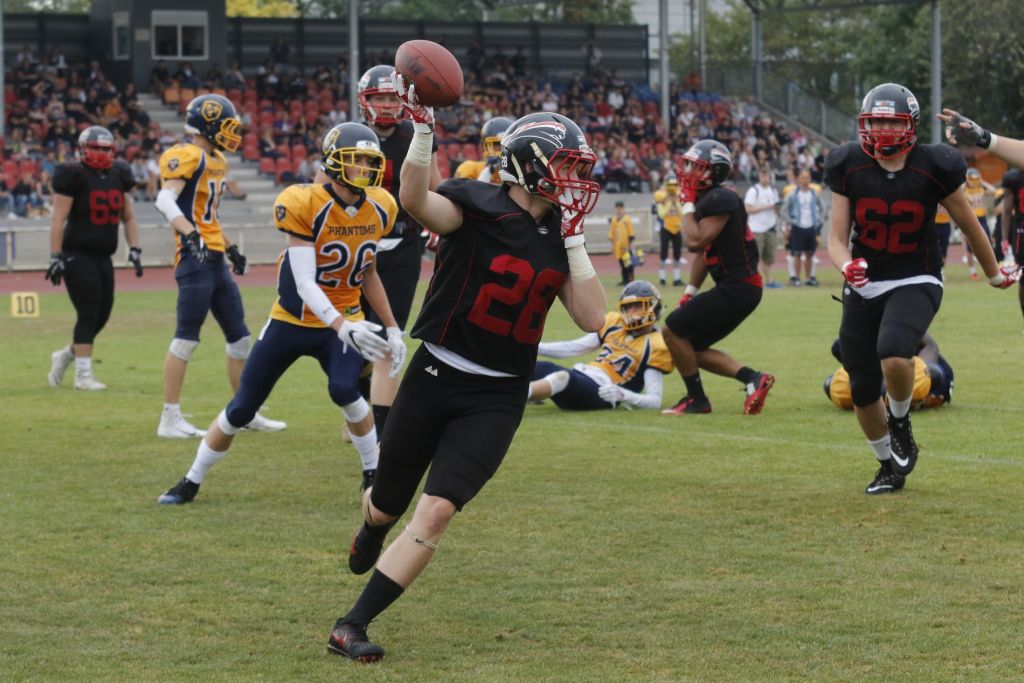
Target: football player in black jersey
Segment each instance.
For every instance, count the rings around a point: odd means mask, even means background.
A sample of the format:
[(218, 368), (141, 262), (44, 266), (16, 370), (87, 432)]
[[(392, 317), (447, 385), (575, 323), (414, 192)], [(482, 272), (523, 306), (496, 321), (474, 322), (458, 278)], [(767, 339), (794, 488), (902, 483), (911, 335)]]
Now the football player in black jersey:
[[(352, 543), (348, 565), (358, 575), (377, 567), (352, 609), (338, 620), (328, 642), (329, 651), (364, 662), (380, 660), (384, 650), (366, 639), (366, 626), (397, 599), (427, 566), (455, 512), (471, 500), (498, 469), (523, 415), (529, 383), (548, 310), (558, 295), (574, 321), (587, 332), (597, 332), (604, 323), (604, 292), (583, 245), (583, 218), (595, 205), (600, 187), (589, 178), (596, 158), (576, 123), (555, 113), (531, 114), (516, 121), (502, 138), (501, 186), (468, 179), (452, 179), (429, 192), (433, 111), (417, 103), (413, 89), (396, 76), (396, 86), (417, 130), (402, 169), (401, 203), (430, 230), (441, 235), (436, 267), (412, 335), (424, 341), (407, 368), (383, 436), (376, 480), (364, 497), (364, 523)], [(408, 525), (381, 556), (385, 535), (409, 506), (425, 473), (425, 486)]]
[[(763, 291), (763, 282), (758, 270), (758, 248), (747, 223), (747, 215), (743, 199), (734, 190), (720, 186), (731, 174), (732, 160), (728, 148), (714, 140), (697, 141), (686, 153), (678, 169), (683, 219), (682, 229), (687, 249), (704, 252), (691, 270), (690, 281), (678, 307), (666, 320), (663, 336), (688, 392), (674, 407), (662, 412), (667, 415), (711, 413), (711, 404), (703, 389), (699, 372), (701, 368), (720, 375), (737, 379), (746, 389), (743, 414), (759, 414), (775, 376), (742, 365), (728, 354), (710, 347), (734, 331), (759, 305)], [(705, 293), (697, 293), (709, 272), (716, 285)]]
[(134, 266), (136, 277), (141, 277), (143, 271), (137, 224), (130, 192), (135, 183), (130, 169), (125, 162), (115, 162), (114, 137), (105, 127), (93, 126), (82, 131), (78, 141), (82, 160), (58, 165), (53, 175), (54, 205), (50, 231), (51, 255), (46, 277), (56, 286), (64, 279), (77, 315), (72, 344), (51, 354), (52, 366), (47, 378), (50, 387), (59, 386), (72, 359), (76, 366), (74, 388), (81, 390), (101, 390), (107, 387), (92, 375), (92, 355), (94, 340), (109, 319), (114, 299), (114, 275), (111, 257), (118, 245), (118, 227), (122, 222), (129, 247), (129, 261)]
[[(967, 237), (991, 285), (1006, 288), (1014, 281), (1014, 274), (1000, 271), (992, 248), (961, 188), (967, 178), (964, 157), (947, 145), (917, 144), (916, 133), (920, 112), (918, 103), (911, 90), (890, 82), (871, 89), (864, 98), (859, 117), (859, 142), (848, 143), (830, 152), (825, 164), (825, 182), (833, 191), (828, 249), (832, 262), (844, 275), (842, 323), (840, 329), (841, 358), (849, 377), (856, 417), (880, 465), (875, 477), (864, 492), (871, 494), (887, 493), (902, 489), (919, 456), (908, 413), (912, 398), (914, 375), (913, 357), (942, 300), (942, 257), (933, 221), (940, 203)], [(879, 393), (884, 380), (888, 401), (888, 411)]]
[[(379, 65), (368, 69), (360, 79), (358, 95), (360, 112), (364, 120), (379, 137), (386, 162), (383, 188), (399, 201), (399, 212), (392, 232), (380, 241), (377, 257), (377, 268), (399, 327), (405, 332), (420, 275), (422, 254), (421, 225), (403, 208), (400, 197), (401, 169), (414, 134), (412, 122), (404, 118), (404, 111), (396, 95), (391, 66)], [(382, 433), (398, 387), (399, 377), (390, 377), (390, 365), (387, 361), (374, 364), (370, 387), (370, 399), (378, 436)], [(435, 189), (442, 180), (436, 158), (437, 143), (433, 142), (431, 150), (429, 189)], [(384, 323), (362, 297), (362, 304), (369, 321), (378, 324)]]
[[(938, 118), (946, 124), (945, 133), (950, 143), (964, 147), (980, 147), (986, 149), (1013, 166), (1024, 167), (1024, 141), (998, 136), (951, 109), (944, 109)], [(1002, 184), (1004, 191), (1001, 209), (1001, 218), (1000, 223), (1018, 266), (1024, 262), (1024, 175), (1017, 169), (1011, 169), (1004, 176)], [(1018, 289), (1020, 308), (1024, 315), (1024, 282)]]

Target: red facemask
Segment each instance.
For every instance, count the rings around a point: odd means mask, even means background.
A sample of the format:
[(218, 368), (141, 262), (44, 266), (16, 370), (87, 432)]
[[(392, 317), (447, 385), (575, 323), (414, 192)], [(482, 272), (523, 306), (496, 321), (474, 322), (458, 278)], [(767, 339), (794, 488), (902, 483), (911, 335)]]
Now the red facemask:
[(98, 169), (103, 170), (111, 168), (115, 158), (115, 151), (113, 145), (102, 143), (89, 143), (82, 148), (82, 160), (85, 165)]
[[(861, 146), (865, 153), (876, 159), (891, 159), (899, 157), (907, 153), (916, 144), (916, 127), (911, 116), (907, 114), (894, 114), (882, 117), (870, 114), (861, 114), (858, 118), (858, 124)], [(898, 123), (894, 126), (879, 127), (878, 123), (906, 122)]]
[(537, 194), (574, 214), (570, 217), (570, 223), (573, 227), (595, 208), (601, 188), (597, 182), (589, 180), (596, 158), (593, 153), (563, 148), (555, 151), (548, 159), (547, 176), (538, 183)]

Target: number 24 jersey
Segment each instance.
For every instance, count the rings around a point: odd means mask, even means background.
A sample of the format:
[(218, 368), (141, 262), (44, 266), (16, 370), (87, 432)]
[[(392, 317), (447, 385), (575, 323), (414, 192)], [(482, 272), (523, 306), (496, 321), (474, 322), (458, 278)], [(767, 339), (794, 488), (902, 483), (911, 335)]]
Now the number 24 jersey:
[(856, 143), (848, 143), (830, 152), (825, 163), (825, 181), (832, 191), (849, 199), (852, 224), (852, 257), (866, 259), (869, 265), (868, 276), (873, 281), (898, 280), (927, 274), (941, 281), (942, 256), (934, 226), (937, 204), (956, 191), (966, 181), (966, 164), (960, 153), (947, 145), (915, 145), (907, 155), (904, 168), (895, 172), (886, 171)]
[[(392, 230), (398, 209), (394, 198), (382, 188), (369, 188), (353, 205), (347, 205), (332, 189), (331, 185), (302, 184), (287, 187), (275, 200), (274, 217), (277, 229), (310, 243), (316, 251), (316, 282), (337, 310), (348, 319), (361, 320), (364, 316), (359, 304), (364, 272), (373, 264), (380, 239)], [(278, 263), (278, 298), (271, 310), (270, 318), (305, 327), (324, 327), (323, 323), (305, 305), (297, 291), (287, 251), (285, 251)]]

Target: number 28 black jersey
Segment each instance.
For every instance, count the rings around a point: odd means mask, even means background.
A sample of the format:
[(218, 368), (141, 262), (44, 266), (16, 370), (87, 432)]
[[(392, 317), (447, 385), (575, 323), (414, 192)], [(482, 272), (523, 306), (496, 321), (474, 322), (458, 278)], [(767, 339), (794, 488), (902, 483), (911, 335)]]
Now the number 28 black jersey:
[(852, 223), (852, 257), (865, 259), (869, 265), (868, 276), (873, 281), (897, 280), (922, 275), (929, 275), (940, 280), (943, 263), (934, 221), (938, 203), (956, 191), (966, 181), (966, 163), (958, 151), (947, 145), (916, 145), (908, 154), (904, 168), (896, 172), (886, 171), (855, 143), (848, 143), (830, 152), (825, 163), (825, 181), (832, 191), (849, 199)]
[(731, 189), (718, 186), (708, 190), (699, 197), (695, 205), (695, 218), (698, 222), (708, 216), (728, 214), (729, 218), (719, 234), (713, 242), (705, 247), (704, 260), (709, 273), (717, 284), (725, 280), (734, 281), (746, 281), (760, 286), (761, 282), (758, 272), (758, 250), (753, 235), (748, 226), (746, 209), (742, 198)]
[(518, 376), (528, 376), (535, 366), (537, 350), (548, 311), (568, 275), (568, 262), (560, 231), (560, 214), (552, 210), (540, 225), (510, 198), (505, 187), (468, 179), (451, 179), (441, 184), (437, 192), (459, 205), (463, 212), (463, 226), (440, 241), (435, 268), (420, 314), (411, 333), (413, 337), (441, 346), (479, 365)]
[(118, 227), (127, 194), (135, 185), (129, 166), (123, 162), (115, 162), (109, 170), (98, 170), (78, 162), (59, 164), (55, 169), (52, 183), (54, 191), (58, 194), (72, 197), (73, 201), (64, 230), (62, 250), (87, 252), (98, 255), (111, 255), (116, 251), (118, 239)]

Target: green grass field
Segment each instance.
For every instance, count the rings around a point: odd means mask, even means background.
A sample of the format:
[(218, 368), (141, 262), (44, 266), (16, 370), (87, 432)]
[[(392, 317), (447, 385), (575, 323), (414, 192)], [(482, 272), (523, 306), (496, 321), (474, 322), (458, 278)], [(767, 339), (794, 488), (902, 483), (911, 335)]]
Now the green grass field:
[[(241, 434), (227, 459), (212, 471), (194, 505), (159, 509), (155, 498), (187, 471), (197, 444), (155, 438), (161, 402), (161, 364), (173, 328), (174, 292), (120, 293), (111, 324), (98, 340), (96, 375), (111, 388), (86, 395), (45, 386), (50, 352), (68, 339), (74, 316), (66, 295), (44, 291), (41, 320), (0, 319), (0, 346), (5, 386), (2, 415), (0, 680), (88, 681), (212, 680), (217, 681), (1019, 681), (1021, 677), (1024, 457), (1019, 446), (1024, 413), (1020, 402), (1022, 334), (1015, 294), (968, 282), (957, 265), (932, 331), (957, 373), (953, 405), (914, 416), (922, 458), (904, 493), (872, 498), (861, 493), (876, 468), (853, 417), (832, 407), (820, 389), (835, 364), (828, 350), (839, 324), (838, 277), (829, 271), (824, 289), (768, 291), (760, 308), (721, 348), (779, 377), (761, 417), (741, 416), (742, 392), (736, 381), (706, 376), (713, 415), (670, 419), (649, 411), (572, 414), (532, 404), (500, 473), (456, 520), (429, 570), (370, 631), (389, 652), (382, 664), (365, 667), (325, 654), (325, 640), (335, 618), (347, 610), (365, 581), (348, 573), (345, 552), (357, 525), (360, 470), (355, 450), (340, 439), (341, 418), (314, 360), (302, 361), (281, 381), (264, 412), (290, 424), (282, 434)], [(222, 340), (211, 320), (188, 375), (182, 408), (204, 427), (229, 399)], [(274, 293), (268, 289), (246, 289), (251, 329), (259, 330)], [(579, 334), (556, 303), (544, 338), (571, 339)], [(667, 382), (665, 404), (676, 401), (683, 385), (676, 374)]]

